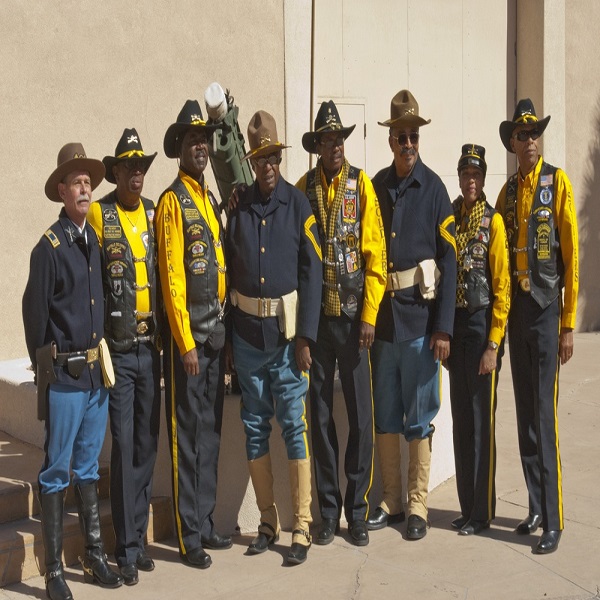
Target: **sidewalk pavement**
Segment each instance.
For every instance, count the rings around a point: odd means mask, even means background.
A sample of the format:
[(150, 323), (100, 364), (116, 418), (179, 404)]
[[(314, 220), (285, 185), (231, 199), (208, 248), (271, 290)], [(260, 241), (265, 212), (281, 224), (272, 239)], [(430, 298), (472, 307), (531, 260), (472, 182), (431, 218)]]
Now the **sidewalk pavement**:
[[(459, 513), (454, 477), (435, 489), (429, 499), (431, 527), (423, 541), (406, 541), (404, 524), (371, 533), (369, 545), (360, 549), (350, 544), (346, 529), (327, 547), (312, 545), (307, 562), (299, 566), (287, 567), (286, 557), (292, 534), (284, 531), (279, 542), (263, 555), (249, 556), (244, 553), (252, 536), (235, 536), (233, 549), (212, 552), (213, 566), (201, 572), (179, 562), (176, 540), (150, 546), (149, 551), (157, 565), (152, 573), (140, 573), (139, 585), (111, 590), (84, 584), (81, 569), (67, 568), (67, 579), (76, 600), (165, 600), (254, 598), (264, 600), (286, 597), (290, 600), (421, 598), (428, 600), (448, 599), (577, 600), (600, 598), (600, 492), (596, 487), (600, 482), (600, 333), (575, 334), (575, 357), (561, 370), (559, 413), (565, 523), (565, 530), (557, 553), (543, 556), (532, 554), (539, 535), (519, 536), (513, 532), (517, 524), (527, 513), (527, 495), (519, 459), (509, 361), (506, 355), (500, 377), (497, 415), (497, 516), (490, 529), (475, 537), (459, 537), (449, 524)], [(0, 600), (46, 597), (42, 577), (36, 577), (0, 590)]]

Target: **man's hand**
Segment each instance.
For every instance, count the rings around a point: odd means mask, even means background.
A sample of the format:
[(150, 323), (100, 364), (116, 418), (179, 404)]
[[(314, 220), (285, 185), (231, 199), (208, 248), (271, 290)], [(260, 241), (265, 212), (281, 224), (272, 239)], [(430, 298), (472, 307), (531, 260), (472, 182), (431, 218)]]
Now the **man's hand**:
[(182, 356), (182, 360), (185, 372), (191, 376), (195, 376), (199, 375), (199, 366), (197, 350), (195, 347), (189, 351)]
[(559, 352), (560, 364), (563, 365), (567, 363), (573, 355), (574, 343), (573, 329), (563, 327), (561, 329), (559, 343)]
[(306, 338), (302, 337), (296, 337), (295, 352), (296, 363), (301, 371), (308, 371), (312, 363), (312, 360), (310, 351), (309, 342)]
[(497, 351), (491, 347), (487, 347), (482, 356), (480, 361), (479, 368), (479, 375), (485, 375), (490, 373), (496, 369), (497, 363)]
[(431, 336), (429, 349), (434, 351), (434, 361), (445, 361), (449, 357), (450, 351), (450, 338), (448, 334), (443, 332), (436, 332)]
[(239, 202), (239, 194), (244, 192), (248, 186), (243, 183), (237, 185), (233, 190), (229, 199), (227, 207), (228, 209), (228, 213), (235, 209)]
[(375, 337), (375, 327), (369, 324), (364, 321), (361, 321), (359, 331), (359, 348), (361, 349), (365, 348), (369, 350), (373, 344)]
[(233, 350), (232, 344), (230, 341), (226, 340), (224, 348), (225, 370), (226, 373), (231, 373), (235, 372), (235, 367), (234, 363)]

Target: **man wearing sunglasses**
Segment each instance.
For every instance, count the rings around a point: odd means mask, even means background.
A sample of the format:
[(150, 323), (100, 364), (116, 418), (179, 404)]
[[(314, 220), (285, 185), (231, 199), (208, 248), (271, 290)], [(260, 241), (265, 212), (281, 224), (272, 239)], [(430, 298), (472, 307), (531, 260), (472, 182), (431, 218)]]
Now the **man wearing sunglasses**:
[(432, 423), (440, 408), (440, 363), (448, 358), (453, 327), (457, 270), (454, 216), (447, 191), (439, 177), (421, 161), (419, 153), (419, 128), (431, 122), (419, 116), (419, 105), (410, 91), (402, 90), (391, 100), (391, 117), (378, 124), (389, 128), (389, 145), (394, 157), (392, 165), (376, 173), (373, 182), (380, 203), (387, 245), (388, 267), (386, 292), (379, 311), (375, 342), (372, 352), (376, 439), (383, 484), (383, 500), (368, 521), (369, 528), (375, 530), (405, 520), (401, 483), (399, 434), (404, 435), (409, 447), (407, 539), (416, 540), (426, 536), (428, 521), (427, 501), (431, 458), (431, 446), (434, 427)]
[(538, 141), (549, 122), (550, 116), (538, 120), (532, 100), (524, 99), (518, 102), (512, 121), (502, 121), (499, 130), (501, 139), (506, 149), (518, 157), (518, 172), (510, 177), (499, 194), (496, 207), (505, 220), (510, 252), (513, 297), (508, 322), (509, 347), (516, 407), (520, 455), (529, 497), (529, 515), (516, 527), (517, 534), (533, 534), (541, 524), (543, 532), (536, 548), (536, 553), (547, 554), (557, 550), (564, 524), (562, 500), (562, 472), (559, 448), (557, 412), (559, 367), (569, 361), (573, 353), (573, 330), (575, 326), (578, 288), (578, 232), (572, 187), (564, 171), (546, 163), (539, 152)]
[(256, 176), (255, 184), (239, 191), (237, 206), (230, 211), (225, 243), (230, 287), (232, 332), (232, 347), (228, 344), (226, 349), (228, 368), (235, 367), (242, 392), (241, 415), (245, 430), (248, 466), (261, 516), (258, 534), (249, 544), (248, 554), (264, 553), (279, 537), (280, 525), (274, 497), (269, 442), (272, 418), (276, 415), (287, 450), (293, 513), (292, 543), (287, 556), (288, 564), (300, 564), (306, 560), (311, 541), (309, 529), (311, 521), (311, 465), (307, 438), (306, 399), (308, 388), (308, 372), (312, 362), (309, 342), (316, 341), (321, 293), (321, 249), (315, 220), (306, 197), (281, 176), (279, 166), (284, 145), (278, 141), (275, 119), (268, 113), (261, 110), (253, 115), (248, 127), (248, 139), (251, 150), (244, 158), (250, 161)]
[[(316, 544), (330, 544), (339, 530), (339, 521), (343, 507), (353, 545), (364, 546), (369, 542), (366, 520), (369, 512), (368, 497), (372, 481), (373, 447), (373, 424), (370, 352), (374, 337), (377, 310), (384, 292), (386, 267), (385, 248), (378, 202), (370, 180), (362, 170), (349, 164), (344, 155), (344, 142), (356, 126), (343, 127), (336, 104), (329, 100), (321, 104), (314, 123), (314, 131), (303, 134), (302, 143), (306, 151), (320, 155), (316, 167), (303, 176), (297, 185), (309, 198), (320, 232), (323, 250), (323, 294), (317, 342), (313, 349), (313, 362), (310, 387), (312, 436), (317, 490), (322, 522), (316, 538)], [(335, 368), (337, 363), (348, 416), (349, 431), (344, 464), (347, 484), (343, 504), (338, 479), (339, 448), (333, 414)]]
[(156, 458), (160, 415), (160, 360), (158, 342), (156, 253), (153, 228), (154, 202), (141, 196), (145, 175), (157, 154), (145, 155), (136, 129), (125, 129), (116, 147), (114, 156), (105, 156), (103, 160), (106, 170), (105, 179), (117, 187), (98, 202), (91, 204), (89, 220), (98, 235), (103, 265), (103, 287), (106, 306), (105, 335), (112, 356), (115, 372), (115, 386), (109, 390), (109, 411), (112, 440), (110, 476), (110, 496), (115, 539), (115, 558), (127, 586), (138, 583), (138, 570), (151, 571), (155, 565), (145, 551), (144, 540), (147, 530), (153, 471)]

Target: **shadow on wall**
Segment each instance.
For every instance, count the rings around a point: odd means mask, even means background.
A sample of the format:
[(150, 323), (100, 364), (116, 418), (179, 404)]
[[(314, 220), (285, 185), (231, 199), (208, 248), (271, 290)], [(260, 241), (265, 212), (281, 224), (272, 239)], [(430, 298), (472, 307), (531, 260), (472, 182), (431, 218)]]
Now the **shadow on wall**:
[(579, 205), (578, 217), (579, 235), (579, 258), (580, 262), (579, 277), (579, 326), (581, 331), (595, 331), (600, 330), (600, 304), (597, 300), (600, 293), (600, 280), (598, 276), (598, 264), (595, 259), (600, 243), (600, 97), (595, 106), (594, 135), (587, 154), (589, 158), (587, 171), (584, 176)]

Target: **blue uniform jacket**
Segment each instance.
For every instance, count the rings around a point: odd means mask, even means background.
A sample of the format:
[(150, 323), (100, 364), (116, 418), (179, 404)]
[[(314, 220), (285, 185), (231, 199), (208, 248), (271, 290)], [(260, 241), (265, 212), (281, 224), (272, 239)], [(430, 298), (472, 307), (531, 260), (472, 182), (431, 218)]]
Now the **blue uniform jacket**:
[[(234, 289), (246, 296), (254, 298), (278, 298), (293, 291), (298, 290), (297, 335), (316, 342), (322, 290), (322, 268), (320, 242), (315, 219), (307, 197), (280, 176), (275, 188), (268, 200), (263, 204), (257, 182), (241, 193), (237, 207), (229, 214), (225, 246), (230, 289)], [(277, 317), (260, 318), (248, 314), (235, 307), (231, 312), (234, 327), (237, 333), (247, 342), (260, 350), (270, 350), (287, 342), (279, 330)]]
[[(57, 221), (40, 240), (31, 252), (29, 277), (23, 297), (22, 307), (26, 342), (32, 365), (36, 369), (36, 349), (55, 341), (57, 345), (57, 352), (64, 353), (85, 350), (98, 346), (104, 332), (104, 307), (100, 253), (97, 237), (91, 225), (86, 223), (88, 259), (84, 244), (76, 241), (80, 234), (63, 209)], [(57, 383), (71, 385), (81, 389), (99, 388), (102, 384), (101, 367), (97, 362), (87, 366), (77, 381), (69, 374), (66, 367), (56, 367)]]
[(452, 336), (456, 296), (456, 259), (455, 226), (451, 203), (446, 189), (440, 178), (417, 157), (412, 173), (400, 183), (397, 178), (394, 164), (378, 172), (372, 180), (380, 204), (386, 240), (388, 263), (388, 273), (410, 269), (425, 259), (434, 259), (441, 274), (436, 300), (424, 301), (417, 286), (394, 292), (386, 291), (379, 310), (376, 328), (376, 337), (386, 341), (406, 341), (437, 332), (445, 332)]

